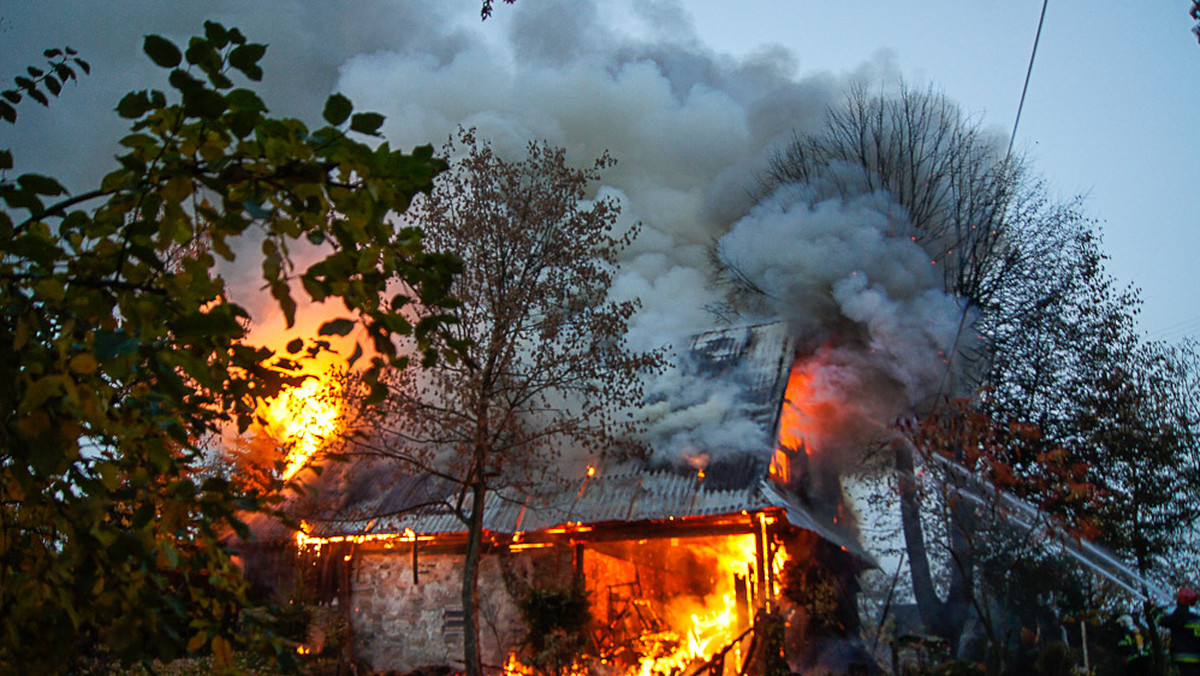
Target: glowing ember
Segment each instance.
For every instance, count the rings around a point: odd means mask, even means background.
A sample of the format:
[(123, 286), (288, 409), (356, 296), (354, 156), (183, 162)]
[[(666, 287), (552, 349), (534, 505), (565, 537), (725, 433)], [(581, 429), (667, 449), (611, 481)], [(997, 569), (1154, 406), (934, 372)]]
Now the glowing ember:
[(285, 390), (268, 405), (262, 413), (268, 424), (268, 431), (288, 446), (287, 463), (281, 476), (285, 480), (289, 479), (299, 471), (324, 444), (328, 438), (338, 431), (340, 409), (334, 402), (336, 393), (330, 391), (330, 387), (317, 378), (308, 378), (301, 386)]
[(311, 528), (307, 522), (301, 521), (300, 528), (295, 535), (296, 545), (299, 550), (312, 549), (318, 556), (323, 545), (328, 544), (346, 543), (359, 544), (377, 542), (390, 549), (397, 543), (408, 543), (418, 541), (427, 542), (433, 540), (433, 536), (418, 536), (410, 529), (406, 529), (401, 533), (387, 533), (345, 536), (320, 537), (310, 535)]

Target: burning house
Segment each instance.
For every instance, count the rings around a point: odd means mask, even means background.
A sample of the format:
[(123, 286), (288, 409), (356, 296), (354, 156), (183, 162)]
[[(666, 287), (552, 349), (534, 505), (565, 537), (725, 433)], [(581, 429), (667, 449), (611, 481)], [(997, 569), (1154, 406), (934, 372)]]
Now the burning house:
[[(480, 621), (484, 663), (517, 673), (555, 661), (555, 645), (529, 633), (538, 600), (556, 594), (587, 598), (587, 621), (569, 651), (599, 673), (684, 673), (709, 665), (710, 673), (741, 673), (763, 648), (755, 620), (770, 612), (784, 627), (793, 668), (816, 659), (819, 639), (857, 634), (857, 574), (871, 565), (842, 504), (825, 504), (832, 492), (814, 490), (805, 442), (783, 433), (796, 346), (782, 325), (770, 324), (710, 332), (693, 338), (680, 369), (688, 377), (735, 384), (740, 396), (731, 414), (752, 430), (734, 453), (706, 446), (703, 435), (684, 435), (688, 462), (671, 462), (658, 455), (646, 460), (589, 467), (578, 476), (549, 480), (531, 490), (491, 492), (484, 512), (485, 553), (479, 579)], [(454, 664), (461, 658), (463, 632), (461, 569), (467, 529), (448, 508), (458, 488), (433, 475), (401, 475), (384, 460), (365, 458), (331, 465), (312, 481), (313, 492), (292, 511), (304, 520), (298, 533), (260, 523), (257, 540), (242, 547), (251, 578), (281, 552), (268, 543), (284, 541), (302, 554), (302, 575), (322, 602), (338, 609), (350, 629), (353, 656), (379, 669), (407, 670), (427, 665)]]

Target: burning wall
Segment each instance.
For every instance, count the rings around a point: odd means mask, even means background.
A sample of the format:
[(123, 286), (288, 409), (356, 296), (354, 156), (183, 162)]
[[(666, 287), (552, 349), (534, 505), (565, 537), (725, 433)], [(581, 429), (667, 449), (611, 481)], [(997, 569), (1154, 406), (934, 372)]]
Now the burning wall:
[[(776, 592), (784, 553), (772, 545), (769, 555), (757, 549), (756, 533), (670, 537), (671, 532), (694, 533), (700, 524), (668, 524), (640, 532), (654, 537), (627, 539), (638, 527), (621, 523), (622, 532), (587, 531), (592, 537), (615, 538), (581, 542), (569, 537), (531, 546), (497, 543), (484, 561), (480, 576), (481, 619), (484, 662), (494, 666), (507, 663), (509, 671), (522, 671), (520, 646), (525, 632), (519, 605), (531, 588), (550, 589), (581, 585), (591, 600), (589, 638), (583, 651), (592, 667), (604, 673), (643, 674), (664, 673), (704, 662), (723, 649), (740, 664), (747, 642), (730, 646), (750, 626), (755, 610)], [(395, 544), (374, 540), (348, 547), (326, 548), (311, 564), (317, 566), (322, 555), (350, 565), (349, 585), (340, 603), (349, 602), (348, 614), (355, 642), (355, 655), (378, 668), (407, 669), (430, 664), (453, 664), (462, 656), (461, 551), (437, 540), (420, 545), (415, 557), (412, 544)], [(758, 575), (758, 565), (774, 560), (769, 574)], [(746, 515), (739, 529), (753, 528), (757, 519)]]

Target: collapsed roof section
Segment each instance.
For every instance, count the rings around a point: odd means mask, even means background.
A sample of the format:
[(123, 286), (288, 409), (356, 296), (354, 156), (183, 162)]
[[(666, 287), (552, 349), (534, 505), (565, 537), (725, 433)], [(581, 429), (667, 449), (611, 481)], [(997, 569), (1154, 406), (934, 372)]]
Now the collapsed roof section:
[(734, 327), (702, 333), (692, 338), (688, 353), (684, 356), (682, 368), (710, 379), (733, 380), (741, 385), (742, 401), (746, 412), (772, 440), (776, 434), (785, 391), (791, 366), (795, 358), (795, 342), (790, 336), (784, 323), (778, 322), (750, 326)]
[(647, 439), (659, 464), (682, 464), (686, 457), (695, 467), (722, 458), (741, 455), (751, 459), (768, 456), (774, 444), (789, 373), (795, 354), (795, 344), (782, 323), (727, 328), (698, 334), (691, 339), (679, 357), (677, 368), (649, 384), (644, 410), (647, 427)]

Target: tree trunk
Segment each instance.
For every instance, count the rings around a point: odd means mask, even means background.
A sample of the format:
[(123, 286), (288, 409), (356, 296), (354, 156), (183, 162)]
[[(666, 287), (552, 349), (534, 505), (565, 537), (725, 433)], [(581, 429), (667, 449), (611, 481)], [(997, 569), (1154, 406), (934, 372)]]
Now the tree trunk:
[[(952, 644), (957, 652), (962, 634), (971, 613), (971, 604), (974, 594), (975, 553), (973, 543), (976, 521), (973, 507), (968, 500), (953, 495), (951, 508), (950, 553), (951, 557), (950, 584), (940, 617), (942, 625), (936, 632)], [(988, 625), (989, 637), (997, 647), (1001, 644)], [(980, 619), (984, 616), (981, 610)]]
[(478, 616), (478, 579), (482, 555), (483, 509), (486, 490), (481, 476), (471, 484), (472, 497), (465, 557), (463, 568), (462, 599), (464, 630), (464, 664), (466, 676), (482, 676), (482, 665)]
[(921, 621), (927, 630), (949, 642), (956, 650), (971, 609), (975, 560), (971, 538), (974, 517), (964, 499), (952, 506), (953, 513), (949, 546), (952, 559), (948, 595), (945, 601), (939, 599), (934, 586), (928, 552), (920, 517), (920, 507), (914, 468), (914, 448), (906, 440), (895, 443), (895, 464), (898, 478), (902, 527), (912, 575), (913, 591)]
[(931, 631), (936, 631), (943, 608), (936, 594), (932, 578), (927, 549), (922, 529), (914, 468), (913, 447), (906, 441), (898, 441), (894, 443), (895, 453), (895, 464), (898, 480), (902, 528), (909, 560), (914, 594), (922, 623)]

